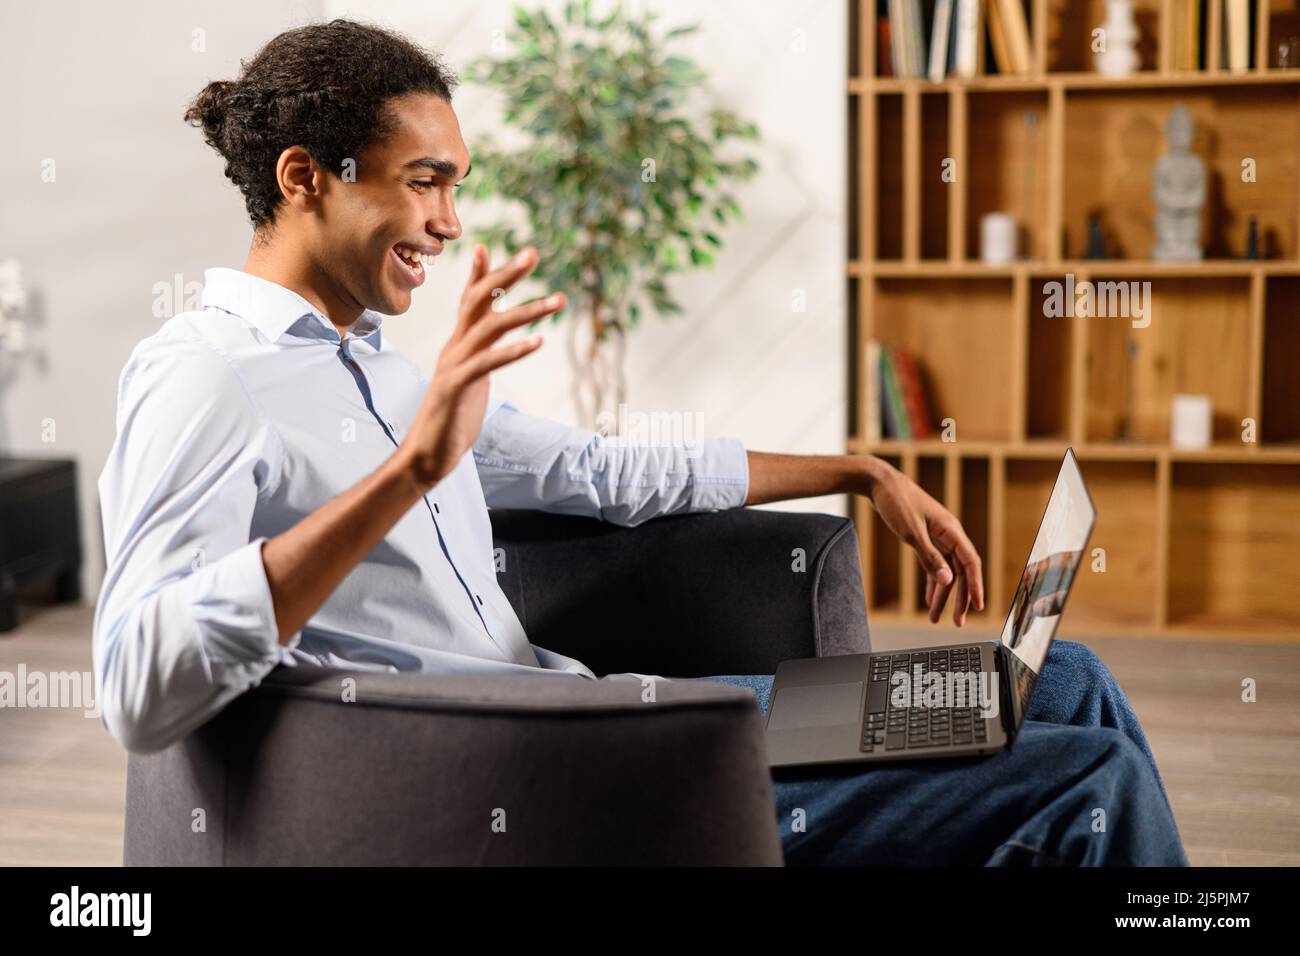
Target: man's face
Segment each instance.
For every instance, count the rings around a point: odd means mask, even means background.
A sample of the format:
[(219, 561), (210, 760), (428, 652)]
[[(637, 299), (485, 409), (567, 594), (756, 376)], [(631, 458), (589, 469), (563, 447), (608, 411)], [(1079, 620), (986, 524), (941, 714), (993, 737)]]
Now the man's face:
[(316, 255), (329, 276), (344, 287), (339, 291), (363, 307), (388, 315), (402, 314), (410, 307), (412, 291), (423, 283), (426, 271), (446, 243), (462, 235), (453, 200), (457, 184), (469, 172), (470, 158), (451, 104), (433, 95), (411, 94), (388, 102), (398, 128), (382, 142), (374, 144), (358, 158), (355, 183), (330, 177), (330, 197), (323, 206), (322, 241)]

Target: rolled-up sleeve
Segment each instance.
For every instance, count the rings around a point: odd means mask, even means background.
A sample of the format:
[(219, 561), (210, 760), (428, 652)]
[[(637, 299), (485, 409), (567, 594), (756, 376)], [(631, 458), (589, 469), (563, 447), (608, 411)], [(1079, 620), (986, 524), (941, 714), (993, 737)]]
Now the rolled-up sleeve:
[(103, 721), (112, 736), (130, 751), (149, 752), (163, 749), (215, 715), (232, 699), (260, 682), (300, 641), (301, 631), (280, 646), (270, 590), (261, 553), (265, 537), (249, 537), (257, 498), (274, 487), (282, 454), (279, 441), (223, 355), (206, 343), (160, 333), (138, 345), (119, 379), (116, 439), (99, 480), (107, 563), (105, 581), (96, 605), (93, 642), (97, 692)]
[(511, 402), (500, 402), (490, 410), (472, 451), (489, 507), (534, 509), (599, 518), (620, 525), (633, 526), (655, 517), (678, 513), (723, 510), (743, 505), (748, 495), (748, 461), (745, 447), (735, 438), (717, 438), (688, 443), (647, 444), (602, 434), (522, 413)]

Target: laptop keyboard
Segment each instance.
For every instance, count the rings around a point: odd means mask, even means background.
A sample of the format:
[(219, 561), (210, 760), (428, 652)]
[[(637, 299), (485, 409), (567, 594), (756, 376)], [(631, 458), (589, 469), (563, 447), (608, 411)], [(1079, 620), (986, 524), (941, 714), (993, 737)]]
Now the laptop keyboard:
[[(925, 685), (915, 683), (917, 666), (923, 679), (926, 673), (980, 673), (980, 648), (974, 646), (876, 656), (871, 657), (867, 710), (862, 741), (863, 752), (918, 750), (963, 744), (987, 742), (987, 731), (980, 707), (950, 707), (920, 706)], [(895, 673), (906, 673), (914, 683), (911, 706), (896, 706), (896, 685), (890, 683)]]

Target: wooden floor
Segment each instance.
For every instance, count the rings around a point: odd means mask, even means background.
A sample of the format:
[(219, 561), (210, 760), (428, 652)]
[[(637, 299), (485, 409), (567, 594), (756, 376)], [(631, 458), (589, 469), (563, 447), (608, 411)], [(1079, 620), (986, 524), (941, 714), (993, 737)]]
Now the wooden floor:
[[(1300, 865), (1300, 645), (1228, 643), (1125, 638), (1083, 638), (1115, 673), (1137, 711), (1159, 763), (1191, 861), (1196, 865)], [(126, 758), (98, 721), (73, 710), (0, 708), (0, 865), (120, 865)], [(19, 629), (0, 637), (0, 671), (16, 673), (20, 661), (30, 671), (90, 671), (91, 607), (61, 607), (46, 609), (25, 608)], [(873, 645), (881, 650), (953, 641), (958, 631), (937, 629), (917, 632), (892, 631), (873, 633)], [(1257, 680), (1258, 703), (1244, 705), (1240, 698), (1243, 677)]]

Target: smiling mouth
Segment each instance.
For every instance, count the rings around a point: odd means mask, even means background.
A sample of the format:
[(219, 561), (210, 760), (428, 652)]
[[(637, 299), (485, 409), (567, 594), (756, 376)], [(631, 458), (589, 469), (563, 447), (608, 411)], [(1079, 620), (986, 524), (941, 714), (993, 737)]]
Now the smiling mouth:
[(432, 264), (433, 254), (421, 252), (405, 245), (400, 244), (395, 246), (390, 250), (398, 264), (399, 268), (412, 287), (419, 287), (425, 279), (426, 266)]

